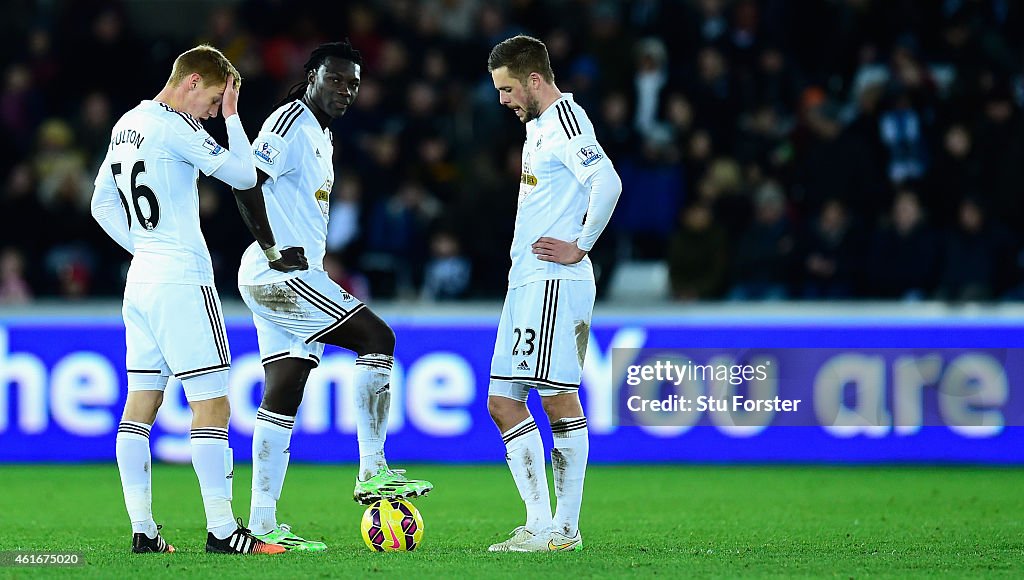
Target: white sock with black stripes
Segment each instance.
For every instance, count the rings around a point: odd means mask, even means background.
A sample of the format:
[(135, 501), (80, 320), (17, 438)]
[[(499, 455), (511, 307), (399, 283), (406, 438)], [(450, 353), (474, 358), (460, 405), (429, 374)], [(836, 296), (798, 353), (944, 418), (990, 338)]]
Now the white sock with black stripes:
[(589, 451), (589, 440), (586, 417), (581, 417), (559, 419), (551, 424), (554, 446), (551, 453), (556, 497), (556, 509), (553, 522), (554, 529), (570, 537), (577, 535), (579, 516), (581, 508), (585, 475)]
[(260, 408), (257, 413), (252, 446), (253, 468), (251, 507), (248, 525), (253, 534), (261, 535), (269, 532), (277, 527), (276, 514), (276, 506), (281, 494), (290, 456), (289, 448), (295, 417), (278, 414)]
[(116, 437), (116, 458), (122, 484), (126, 507), (131, 521), (133, 533), (144, 533), (150, 538), (155, 538), (157, 534), (157, 527), (152, 514), (151, 461), (150, 438), (151, 425), (138, 422), (122, 420), (119, 425)]
[(382, 468), (387, 468), (384, 450), (391, 398), (390, 381), (394, 358), (388, 355), (378, 354), (367, 354), (357, 358), (355, 362), (355, 387), (357, 422), (357, 437), (360, 457), (359, 480), (364, 481), (370, 478)]
[(233, 469), (232, 453), (228, 443), (228, 428), (204, 427), (191, 429), (192, 462), (199, 481), (207, 519), (207, 529), (218, 539), (225, 539), (239, 527), (234, 520), (231, 505)]
[(501, 434), (506, 447), (506, 459), (521, 497), (526, 506), (527, 512), (526, 528), (536, 534), (545, 532), (550, 528), (552, 520), (549, 491), (547, 483), (543, 444), (539, 431), (532, 416)]

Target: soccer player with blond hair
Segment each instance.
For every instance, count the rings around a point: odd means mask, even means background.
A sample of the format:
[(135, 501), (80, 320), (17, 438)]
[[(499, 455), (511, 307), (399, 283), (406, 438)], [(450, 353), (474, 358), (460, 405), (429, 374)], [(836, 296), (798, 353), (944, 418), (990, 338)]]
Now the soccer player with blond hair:
[[(122, 312), (126, 331), (126, 359), (128, 395), (116, 439), (116, 455), (127, 509), (133, 530), (133, 553), (174, 552), (160, 533), (152, 512), (150, 431), (171, 375), (180, 380), (193, 414), (190, 437), (193, 465), (198, 478), (207, 521), (206, 552), (237, 554), (277, 554), (285, 548), (257, 539), (235, 519), (231, 508), (233, 459), (228, 439), (230, 408), (227, 396), (230, 353), (210, 255), (200, 227), (197, 181), (200, 172), (243, 190), (257, 183), (250, 143), (237, 113), (241, 76), (221, 51), (204, 44), (178, 55), (166, 85), (152, 100), (144, 100), (115, 123), (108, 150), (95, 181), (91, 212), (106, 233), (133, 256), (127, 276)], [(223, 148), (203, 127), (202, 121), (218, 115), (224, 113), (229, 147)], [(262, 204), (262, 199), (244, 199), (239, 204)]]

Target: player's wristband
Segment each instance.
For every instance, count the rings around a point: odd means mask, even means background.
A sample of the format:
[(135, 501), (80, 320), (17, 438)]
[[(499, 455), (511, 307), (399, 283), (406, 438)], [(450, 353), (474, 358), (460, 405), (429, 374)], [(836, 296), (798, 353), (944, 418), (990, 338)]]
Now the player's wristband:
[(275, 245), (270, 247), (263, 250), (268, 261), (273, 262), (279, 260), (282, 256), (280, 252)]

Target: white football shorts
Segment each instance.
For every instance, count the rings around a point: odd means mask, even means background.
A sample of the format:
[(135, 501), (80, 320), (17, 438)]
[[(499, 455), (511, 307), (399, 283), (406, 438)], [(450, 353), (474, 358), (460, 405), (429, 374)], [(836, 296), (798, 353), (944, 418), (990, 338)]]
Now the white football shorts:
[(126, 363), (129, 391), (150, 390), (164, 390), (170, 374), (181, 380), (186, 397), (191, 402), (226, 396), (228, 392), (228, 371), (231, 359), (220, 300), (216, 289), (210, 286), (158, 283), (127, 283), (125, 291), (122, 312), (126, 330)]
[(365, 305), (329, 278), (325, 271), (312, 269), (295, 273), (294, 277), (284, 281), (261, 285), (240, 285), (239, 290), (243, 300), (253, 313), (262, 364), (288, 357), (310, 359), (316, 367), (322, 357), (325, 345), (319, 339), (342, 325)]
[(543, 397), (577, 391), (581, 381), (583, 363), (589, 338), (591, 321), (596, 291), (594, 282), (587, 280), (547, 280), (534, 282), (510, 289), (507, 293), (499, 323), (490, 374), (489, 394), (525, 401), (531, 388), (536, 388)]

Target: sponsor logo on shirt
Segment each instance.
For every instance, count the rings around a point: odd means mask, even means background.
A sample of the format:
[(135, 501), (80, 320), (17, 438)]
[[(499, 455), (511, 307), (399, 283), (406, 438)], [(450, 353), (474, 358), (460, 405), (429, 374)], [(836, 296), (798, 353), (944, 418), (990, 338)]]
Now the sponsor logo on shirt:
[(254, 155), (262, 161), (268, 164), (273, 164), (276, 157), (279, 155), (280, 151), (269, 145), (269, 143), (265, 141), (258, 144), (254, 149)]
[(526, 185), (533, 186), (537, 186), (537, 179), (534, 175), (524, 172), (521, 176), (521, 183)]
[(577, 153), (577, 155), (580, 159), (583, 166), (588, 166), (592, 165), (604, 157), (601, 154), (595, 146), (587, 146), (580, 149)]
[(224, 152), (224, 148), (217, 143), (213, 138), (209, 137), (205, 139), (203, 144), (205, 148), (206, 148), (210, 151), (210, 155), (216, 156)]
[(324, 217), (329, 215), (329, 198), (333, 185), (333, 179), (328, 178), (315, 193), (315, 198), (319, 204)]

